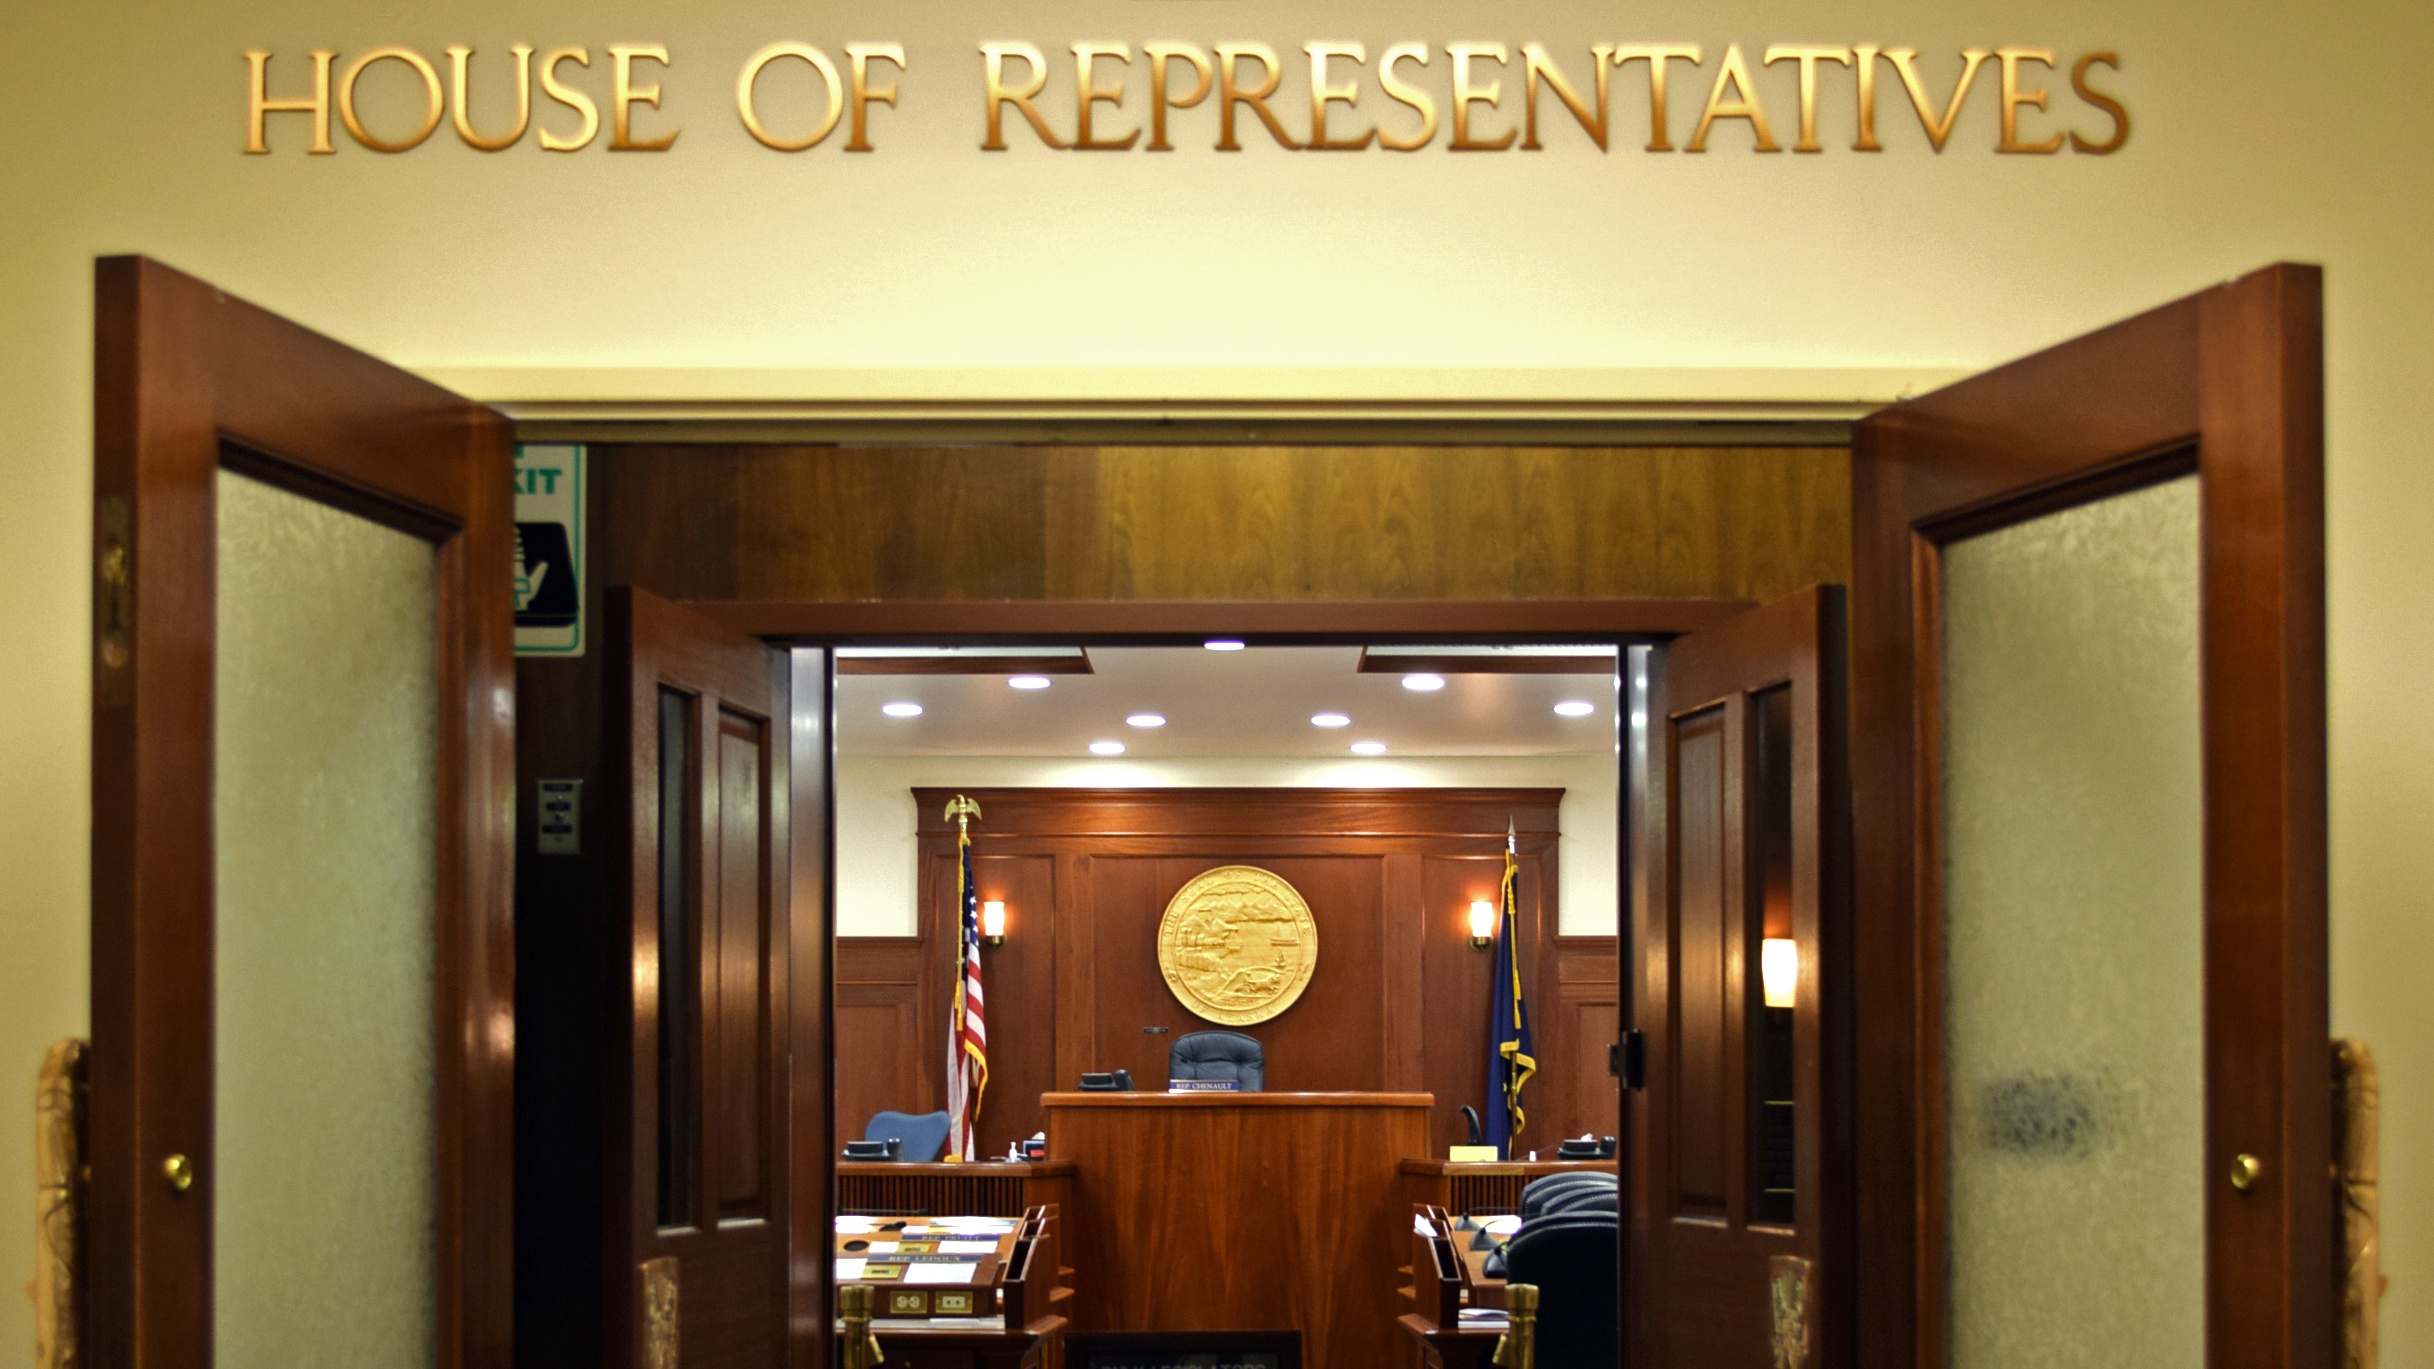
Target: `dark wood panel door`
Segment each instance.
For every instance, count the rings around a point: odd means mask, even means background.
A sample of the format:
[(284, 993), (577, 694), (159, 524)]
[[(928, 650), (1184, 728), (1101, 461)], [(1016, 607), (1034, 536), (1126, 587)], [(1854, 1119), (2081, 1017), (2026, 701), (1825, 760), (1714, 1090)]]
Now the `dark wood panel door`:
[(788, 1352), (795, 1121), (790, 798), (792, 660), (642, 591), (615, 589), (607, 600), (611, 755), (620, 759), (621, 887), (631, 923), (620, 1106), (611, 1112), (617, 1158), (611, 1165), (606, 1337), (612, 1364), (656, 1365), (672, 1343), (679, 1364), (764, 1367), (784, 1363)]
[[(2042, 1296), (2030, 1322), (2117, 1327), (2127, 1286), (2136, 1326), (2171, 1322), (2177, 1355), (2202, 1338), (2206, 1365), (2291, 1369), (2333, 1362), (2336, 1296), (2327, 1007), (2322, 273), (2313, 267), (2278, 264), (1871, 416), (1855, 430), (1854, 712), (1856, 748), (1859, 1033), (1860, 1285), (1863, 1363), (1895, 1369), (1951, 1363), (1992, 1335), (2016, 1348), (2030, 1329), (1992, 1325), (1969, 1306), (1988, 1269), (2013, 1316)], [(2076, 538), (2042, 567), (2047, 580), (2074, 579), (2116, 560), (2132, 573), (2107, 590), (2049, 603), (2086, 671), (2065, 708), (2041, 699), (2034, 748), (2014, 749), (2002, 779), (2053, 779), (2075, 757), (2057, 812), (2105, 817), (2005, 874), (1998, 896), (2078, 864), (2093, 846), (2126, 846), (2128, 858), (2062, 897), (2029, 900), (2018, 916), (2061, 929), (2073, 910), (2174, 869), (2172, 897), (2140, 897), (2074, 941), (2170, 935), (2172, 953), (2144, 971), (2164, 993), (2114, 994), (2145, 954), (2134, 945), (2049, 1000), (2042, 1019), (2070, 1050), (2037, 1039), (1988, 1071), (1987, 1001), (2016, 987), (1969, 968), (1988, 924), (1989, 882), (1963, 878), (1991, 844), (1969, 752), (1987, 738), (1989, 590), (2018, 588), (1989, 554), (2025, 546), (2046, 526)], [(2114, 1203), (2102, 1246), (1984, 1241), (1989, 1207), (1970, 1198), (1988, 1170), (2037, 1165), (2093, 1190), (2142, 1147), (2153, 1166), (2125, 1196), (2171, 1195), (2168, 1227)], [(2136, 1117), (2118, 1107), (2119, 1082), (2152, 1046), (2172, 1040), (2184, 1055), (2145, 1083)], [(2147, 643), (2120, 653), (2119, 616), (2170, 588)], [(1991, 625), (2017, 641), (2046, 627), (2017, 599)], [(2130, 1045), (2109, 1058), (2088, 1044), (2091, 1021)], [(2141, 679), (2158, 670), (2173, 677), (2156, 710)], [(2127, 1270), (2118, 1252), (2143, 1247), (2164, 1256)], [(2178, 750), (2140, 776), (2162, 739)]]
[(127, 256), (96, 263), (91, 836), (91, 1096), (85, 1362), (114, 1369), (359, 1359), (408, 1352), (444, 1368), (507, 1365), (512, 1352), (513, 782), (511, 435), (500, 415), (158, 263)]
[[(1664, 654), (1653, 716), (1647, 829), (1652, 894), (1637, 930), (1638, 1020), (1647, 1037), (1647, 1097), (1633, 1118), (1638, 1132), (1632, 1332), (1648, 1363), (1687, 1369), (1838, 1363), (1847, 1325), (1847, 1129), (1843, 1078), (1847, 901), (1839, 590), (1819, 587), (1677, 640)], [(1805, 1338), (1789, 1361), (1777, 1352), (1778, 1326)], [(1785, 1325), (1787, 1298), (1801, 1313)]]

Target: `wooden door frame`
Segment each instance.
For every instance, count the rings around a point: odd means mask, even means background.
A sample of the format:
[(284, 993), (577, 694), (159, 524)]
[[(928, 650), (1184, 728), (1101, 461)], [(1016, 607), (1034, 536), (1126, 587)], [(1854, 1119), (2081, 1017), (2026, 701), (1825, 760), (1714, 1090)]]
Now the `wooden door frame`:
[[(1395, 644), (1542, 644), (1655, 645), (1755, 609), (1755, 600), (1687, 598), (1551, 600), (1173, 601), (834, 601), (690, 600), (684, 606), (779, 649), (911, 644), (1193, 646), (1218, 638), (1259, 646)], [(803, 855), (818, 851), (823, 937), (815, 970), (797, 944), (796, 973), (816, 976), (824, 988), (817, 1014), (795, 1014), (798, 1052), (817, 1034), (829, 1100), (834, 1098), (835, 995), (827, 955), (835, 936), (833, 767), (821, 766), (829, 793), (793, 796), (797, 897), (804, 897)], [(797, 1145), (798, 1220), (812, 1200), (826, 1206), (835, 1185), (834, 1107), (827, 1107), (830, 1141), (815, 1154)], [(1620, 1028), (1629, 1031), (1636, 1002), (1630, 978), (1635, 958), (1628, 906), (1618, 908), (1615, 964)], [(829, 701), (821, 729), (794, 728), (798, 747), (827, 744), (833, 753), (833, 699), (825, 687), (810, 693), (808, 653), (794, 658), (796, 696)], [(1636, 820), (1626, 745), (1617, 753), (1617, 850), (1630, 853)], [(826, 1315), (795, 1341), (798, 1366), (827, 1363)], [(1626, 1233), (1617, 1295), (1626, 1315), (1631, 1274)], [(1631, 1134), (1630, 1089), (1618, 1093), (1618, 1136)], [(1618, 870), (1618, 895), (1628, 898), (1636, 886), (1629, 868)], [(821, 1279), (823, 1314), (833, 1279)]]
[[(1915, 1339), (1888, 1337), (1863, 1346), (1862, 1364), (1898, 1369), (1945, 1363), (1944, 1204), (1937, 751), (1938, 576), (1942, 545), (1970, 534), (2195, 471), (2201, 473), (2201, 686), (2203, 703), (2207, 1242), (2286, 1253), (2280, 1262), (2207, 1261), (2208, 1362), (2312, 1368), (2333, 1361), (2334, 1333), (2326, 876), (2322, 280), (2317, 268), (2279, 264), (1881, 413), (1854, 432), (1854, 685), (1857, 936), (1854, 992), (1869, 1005), (1857, 1042), (1859, 1134), (1910, 1141), (1860, 1151), (1859, 1294), (1862, 1325), (1917, 1327)], [(2239, 1152), (2263, 1153), (2269, 1169), (2255, 1193), (2237, 1194), (2222, 1177)]]
[[(445, 1369), (504, 1367), (512, 1356), (513, 746), (511, 440), (507, 422), (491, 411), (146, 258), (117, 256), (97, 262), (91, 840), (91, 1177), (85, 1330), (94, 1364), (111, 1369), (209, 1365), (212, 1303), (214, 830), (213, 789), (217, 472), (222, 466), (427, 539), (436, 549), (440, 686), (437, 879), (438, 1363)], [(170, 1153), (199, 1158), (193, 1189), (174, 1192), (161, 1169)]]

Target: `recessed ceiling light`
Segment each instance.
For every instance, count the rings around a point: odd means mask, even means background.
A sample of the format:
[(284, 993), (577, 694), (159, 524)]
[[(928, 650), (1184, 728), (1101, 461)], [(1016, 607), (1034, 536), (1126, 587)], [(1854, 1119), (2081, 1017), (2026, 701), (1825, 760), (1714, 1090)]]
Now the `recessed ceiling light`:
[(881, 710), (884, 715), (894, 718), (909, 718), (921, 716), (924, 711), (922, 704), (906, 701), (884, 703)]
[(1043, 676), (1015, 676), (1008, 679), (1009, 686), (1018, 690), (1045, 690), (1051, 686), (1051, 680)]
[(1156, 713), (1136, 713), (1125, 718), (1128, 725), (1137, 728), (1158, 728), (1166, 725), (1166, 717)]
[(1553, 710), (1556, 714), (1566, 717), (1586, 717), (1595, 713), (1596, 707), (1593, 702), (1584, 700), (1566, 700), (1554, 704)]
[(1217, 639), (1204, 642), (1204, 647), (1210, 651), (1230, 652), (1243, 650), (1245, 645), (1242, 641), (1230, 639)]
[(1349, 725), (1350, 720), (1348, 716), (1340, 713), (1318, 713), (1311, 718), (1311, 723), (1315, 726), (1323, 728), (1341, 728)]
[(1361, 741), (1351, 744), (1350, 750), (1356, 755), (1371, 756), (1384, 754), (1388, 748), (1385, 743), (1378, 741)]
[(1402, 676), (1402, 684), (1404, 688), (1417, 692), (1433, 692), (1444, 689), (1446, 683), (1443, 677), (1435, 674), (1415, 673)]
[(1096, 755), (1110, 756), (1123, 754), (1127, 749), (1124, 743), (1112, 740), (1093, 741), (1089, 746), (1089, 750)]

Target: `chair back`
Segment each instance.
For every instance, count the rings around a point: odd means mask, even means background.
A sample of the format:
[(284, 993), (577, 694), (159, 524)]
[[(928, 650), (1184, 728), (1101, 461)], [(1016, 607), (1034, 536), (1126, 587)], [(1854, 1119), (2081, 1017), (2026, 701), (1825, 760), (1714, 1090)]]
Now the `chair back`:
[(949, 1129), (949, 1115), (944, 1110), (920, 1115), (891, 1111), (882, 1111), (873, 1116), (865, 1130), (863, 1139), (867, 1141), (899, 1140), (901, 1144), (900, 1160), (907, 1162), (924, 1163), (936, 1161), (943, 1152)]
[(1508, 1282), (1533, 1284), (1541, 1290), (1536, 1342), (1539, 1363), (1550, 1365), (1616, 1364), (1619, 1351), (1620, 1218), (1614, 1211), (1552, 1213), (1527, 1222), (1512, 1239), (1504, 1255)]
[(1264, 1091), (1264, 1046), (1249, 1035), (1226, 1031), (1206, 1031), (1187, 1034), (1175, 1040), (1170, 1050), (1170, 1080), (1236, 1080), (1242, 1092)]
[(1602, 1188), (1618, 1191), (1618, 1176), (1600, 1171), (1566, 1171), (1540, 1177), (1524, 1187), (1517, 1210), (1525, 1220), (1548, 1210), (1554, 1198), (1579, 1190)]

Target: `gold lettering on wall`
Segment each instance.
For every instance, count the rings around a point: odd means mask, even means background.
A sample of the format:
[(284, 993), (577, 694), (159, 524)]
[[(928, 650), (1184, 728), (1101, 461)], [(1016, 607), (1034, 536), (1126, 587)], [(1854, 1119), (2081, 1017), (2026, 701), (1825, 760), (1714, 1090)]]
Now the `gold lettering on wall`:
[(2023, 91), (2020, 86), (2019, 66), (2025, 62), (2038, 62), (2050, 70), (2056, 65), (2052, 49), (2038, 48), (2004, 47), (1996, 52), (2001, 65), (2001, 136), (1997, 151), (2007, 153), (2050, 154), (2058, 152), (2063, 144), (2063, 136), (2058, 133), (2043, 142), (2025, 143), (2020, 140), (2018, 130), (2019, 109), (2023, 104), (2044, 110), (2048, 96), (2046, 90)]
[[(867, 106), (874, 102), (885, 103), (892, 108), (897, 105), (898, 89), (894, 84), (876, 89), (870, 85), (869, 62), (875, 59), (893, 63), (899, 71), (908, 71), (909, 67), (902, 44), (893, 42), (877, 43), (856, 42), (846, 45), (853, 72), (853, 112), (851, 136), (845, 150), (851, 152), (868, 152), (874, 149), (868, 139)], [(830, 77), (830, 89), (834, 90), (834, 80)]]
[(667, 49), (660, 45), (612, 45), (609, 50), (612, 56), (614, 77), (612, 151), (664, 151), (674, 144), (679, 132), (673, 129), (658, 139), (635, 140), (631, 130), (631, 107), (638, 102), (657, 109), (661, 99), (659, 85), (638, 85), (633, 82), (632, 64), (636, 59), (652, 61), (664, 67), (672, 65)]
[(1330, 64), (1339, 59), (1351, 61), (1356, 67), (1366, 63), (1366, 49), (1363, 43), (1313, 41), (1305, 45), (1310, 62), (1311, 112), (1312, 130), (1308, 145), (1311, 150), (1357, 151), (1366, 148), (1375, 136), (1375, 128), (1365, 130), (1355, 139), (1330, 138), (1327, 128), (1328, 106), (1337, 102), (1355, 108), (1360, 94), (1357, 77), (1340, 85), (1330, 83)]
[[(1207, 55), (1194, 44), (1154, 42), (1145, 44), (1142, 51), (1151, 58), (1151, 102), (1152, 136), (1147, 148), (1152, 151), (1173, 151), (1168, 138), (1168, 110), (1197, 106), (1212, 90), (1213, 68)], [(1180, 58), (1195, 69), (1197, 79), (1193, 90), (1186, 96), (1173, 98), (1170, 94), (1168, 62)]]
[(311, 54), (315, 70), (313, 95), (307, 98), (267, 98), (267, 66), (272, 54), (258, 48), (245, 53), (249, 66), (249, 133), (245, 151), (249, 154), (267, 154), (266, 115), (272, 113), (310, 113), (313, 117), (313, 133), (309, 153), (326, 155), (335, 152), (329, 134), (329, 100), (330, 68), (335, 55), (331, 50), (314, 50)]
[[(2002, 155), (2111, 155), (2127, 145), (2133, 120), (2124, 99), (2095, 83), (2095, 68), (2123, 69), (2116, 51), (2087, 51), (2068, 61), (2069, 92), (2060, 91), (2063, 51), (2042, 44), (1963, 47), (1947, 94), (1917, 47), (1880, 44), (1727, 43), (1712, 65), (1702, 44), (1587, 42), (1585, 67), (1540, 42), (1397, 40), (1372, 54), (1364, 41), (1316, 38), (1302, 43), (1295, 73), (1269, 41), (1146, 41), (1147, 118), (1127, 107), (1142, 83), (1129, 42), (1074, 40), (1053, 56), (1031, 40), (982, 41), (983, 151), (1006, 151), (1009, 107), (1048, 150), (1173, 152), (1187, 126), (1215, 152), (1241, 152), (1245, 111), (1282, 150), (1411, 152), (1436, 144), (1444, 112), (1450, 152), (1545, 151), (1542, 97), (1552, 95), (1599, 153), (1612, 152), (1614, 72), (1645, 63), (1649, 152), (1675, 152), (1669, 94), (1677, 62), (1707, 79), (1706, 96), (1682, 152), (1706, 153), (1720, 123), (1745, 122), (1753, 153), (1783, 152), (1773, 120), (1797, 98), (1796, 153), (1820, 154), (1849, 89), (1854, 152), (1881, 152), (1880, 63), (1890, 65), (1933, 153), (1944, 154), (1966, 116)], [(475, 46), (446, 45), (447, 73), (415, 47), (379, 44), (350, 54), (315, 48), (310, 93), (271, 49), (247, 49), (246, 154), (271, 153), (273, 115), (309, 118), (307, 154), (333, 154), (332, 115), (361, 148), (390, 156), (422, 148), (448, 120), (465, 146), (486, 154), (515, 148), (532, 133), (542, 151), (577, 152), (607, 136), (610, 151), (669, 151), (681, 133), (670, 121), (677, 66), (664, 43), (608, 44), (608, 70), (591, 77), (591, 49), (576, 44), (537, 50), (519, 41), (485, 67), (484, 120), (473, 113)], [(872, 105), (902, 107), (909, 54), (901, 42), (846, 42), (850, 78), (820, 45), (783, 40), (756, 50), (735, 74), (735, 105), (743, 134), (772, 151), (798, 153), (820, 145), (850, 117), (849, 152), (874, 151)], [(770, 75), (800, 61), (822, 88), (810, 107), (785, 103), (803, 76)], [(1288, 79), (1306, 79), (1308, 102), (1278, 97)], [(1978, 75), (1992, 60), (1994, 93), (1977, 97)], [(1177, 113), (1213, 105), (1215, 117), (1181, 121)], [(513, 112), (509, 119), (496, 83), (510, 81)], [(534, 80), (549, 104), (535, 110)]]
[(1645, 150), (1652, 152), (1671, 151), (1673, 146), (1669, 139), (1667, 63), (1677, 60), (1686, 61), (1695, 66), (1703, 62), (1703, 49), (1700, 45), (1666, 44), (1622, 45), (1615, 48), (1613, 60), (1617, 68), (1637, 60), (1647, 61), (1651, 136)]
[[(986, 134), (982, 146), (984, 150), (1006, 151), (1001, 118), (1006, 105), (1012, 104), (1049, 148), (1063, 148), (1066, 144), (1056, 136), (1031, 101), (1043, 91), (1048, 81), (1048, 63), (1038, 46), (1027, 42), (984, 42), (981, 46), (985, 67)], [(1026, 62), (1027, 82), (1018, 90), (1005, 85), (1004, 65), (1008, 56)]]
[(1963, 67), (1950, 99), (1939, 118), (1916, 65), (1917, 50), (1906, 47), (1885, 49), (1883, 55), (1894, 65), (1934, 151), (1941, 154), (1955, 125), (1979, 67), (1990, 54), (1987, 50), (1972, 48), (1962, 52)]
[[(1216, 46), (1220, 70), (1220, 137), (1216, 150), (1241, 151), (1241, 145), (1236, 137), (1235, 108), (1247, 105), (1279, 145), (1290, 150), (1301, 146), (1288, 134), (1266, 102), (1276, 91), (1281, 81), (1283, 67), (1273, 47), (1265, 43), (1221, 43)], [(1239, 64), (1244, 57), (1260, 63), (1265, 76), (1256, 89), (1244, 89), (1238, 80)]]
[[(1832, 62), (1848, 67), (1852, 65), (1853, 49), (1844, 47), (1776, 44), (1765, 49), (1761, 64), (1770, 67), (1782, 61), (1791, 60), (1798, 62), (1799, 82), (1799, 134), (1793, 149), (1796, 153), (1817, 153), (1823, 151), (1817, 140), (1817, 66), (1820, 61)], [(1862, 116), (1863, 135), (1872, 138), (1873, 128), (1872, 112)], [(1862, 97), (1873, 93), (1871, 80)]]
[(1474, 138), (1470, 132), (1470, 108), (1475, 104), (1495, 105), (1501, 97), (1501, 80), (1489, 81), (1482, 85), (1474, 84), (1472, 66), (1473, 61), (1484, 60), (1503, 66), (1508, 60), (1507, 48), (1502, 43), (1455, 43), (1446, 45), (1453, 70), (1451, 106), (1452, 138), (1448, 149), (1454, 151), (1500, 151), (1512, 145), (1518, 130), (1507, 128), (1501, 136), (1492, 140)]
[[(1755, 150), (1761, 152), (1780, 152), (1780, 146), (1774, 139), (1750, 78), (1746, 62), (1738, 44), (1732, 44), (1726, 51), (1695, 132), (1685, 151), (1704, 153), (1711, 127), (1718, 118), (1739, 118), (1750, 122), (1755, 140)], [(1729, 87), (1735, 93), (1731, 99), (1725, 96)]]
[(1592, 46), (1595, 100), (1595, 117), (1542, 44), (1531, 42), (1522, 48), (1525, 69), (1524, 136), (1520, 146), (1525, 150), (1541, 150), (1538, 134), (1538, 100), (1541, 81), (1550, 87), (1602, 152), (1608, 149), (1612, 44), (1600, 43)]
[(474, 51), (466, 45), (453, 45), (446, 49), (452, 64), (452, 105), (454, 125), (461, 139), (469, 146), (484, 152), (500, 151), (520, 141), (529, 126), (531, 114), (530, 95), (531, 61), (534, 50), (529, 44), (517, 43), (510, 48), (516, 62), (515, 96), (517, 112), (513, 130), (501, 137), (487, 139), (474, 128), (470, 112), (468, 68)]
[[(833, 131), (843, 114), (843, 87), (837, 67), (822, 49), (800, 42), (778, 42), (762, 48), (749, 59), (739, 73), (736, 94), (739, 116), (748, 133), (762, 145), (781, 152), (799, 152), (816, 146)], [(770, 131), (760, 118), (757, 103), (757, 83), (764, 69), (781, 58), (792, 58), (803, 62), (818, 72), (824, 87), (825, 111), (810, 133), (796, 138), (784, 138)], [(861, 137), (861, 61), (856, 57), (856, 138)], [(893, 102), (893, 91), (887, 97)]]
[(544, 91), (550, 98), (579, 113), (581, 119), (580, 132), (571, 138), (553, 134), (546, 126), (540, 129), (538, 136), (540, 146), (548, 151), (573, 152), (587, 146), (597, 136), (599, 121), (597, 106), (582, 90), (563, 85), (558, 76), (560, 62), (569, 61), (588, 68), (590, 61), (588, 49), (581, 47), (559, 47), (545, 55), (540, 66), (540, 77)]
[(2072, 83), (2075, 94), (2082, 100), (2106, 113), (2114, 124), (2112, 136), (2103, 143), (2090, 142), (2075, 131), (2070, 135), (2074, 152), (2095, 155), (2108, 155), (2117, 151), (2127, 142), (2130, 132), (2130, 117), (2125, 107), (2113, 98), (2090, 87), (2086, 78), (2091, 67), (2100, 63), (2118, 69), (2120, 63), (2116, 53), (2105, 51), (2087, 53), (2078, 59), (2072, 70)]
[(1075, 82), (1077, 106), (1077, 123), (1073, 146), (1075, 150), (1121, 151), (1130, 149), (1141, 136), (1137, 127), (1118, 138), (1097, 136), (1094, 132), (1094, 108), (1101, 103), (1111, 104), (1120, 110), (1126, 91), (1120, 75), (1116, 86), (1099, 86), (1093, 73), (1097, 60), (1107, 59), (1129, 67), (1131, 58), (1129, 45), (1122, 43), (1076, 43), (1071, 46), (1075, 57)]
[(1438, 112), (1434, 99), (1426, 90), (1406, 82), (1397, 74), (1397, 63), (1408, 60), (1425, 67), (1429, 63), (1431, 50), (1426, 43), (1402, 42), (1388, 46), (1380, 55), (1378, 69), (1381, 88), (1389, 98), (1414, 110), (1420, 117), (1419, 132), (1409, 137), (1397, 136), (1381, 126), (1376, 139), (1381, 147), (1398, 152), (1416, 151), (1433, 141), (1438, 131)]
[[(401, 153), (418, 146), (438, 128), (445, 115), (445, 100), (437, 71), (427, 59), (409, 47), (385, 46), (367, 50), (348, 65), (338, 84), (338, 107), (344, 127), (359, 144), (379, 153)], [(401, 140), (382, 140), (369, 133), (359, 119), (354, 98), (359, 78), (368, 68), (385, 59), (404, 63), (421, 78), (426, 90), (426, 109), (419, 129)]]

